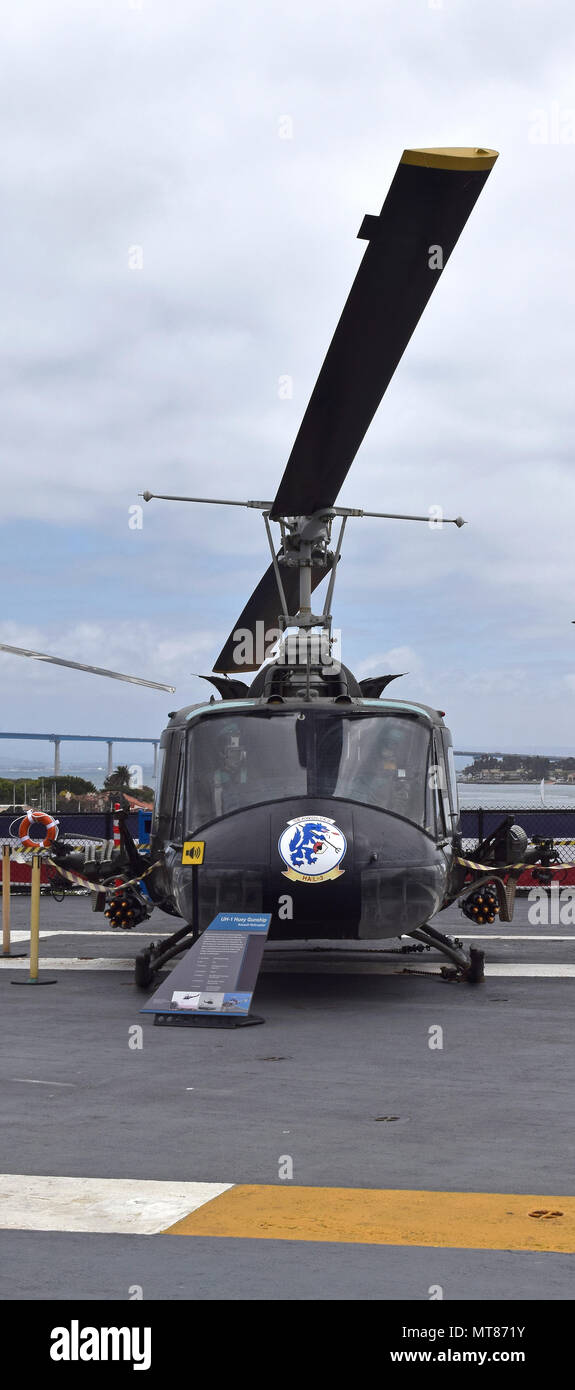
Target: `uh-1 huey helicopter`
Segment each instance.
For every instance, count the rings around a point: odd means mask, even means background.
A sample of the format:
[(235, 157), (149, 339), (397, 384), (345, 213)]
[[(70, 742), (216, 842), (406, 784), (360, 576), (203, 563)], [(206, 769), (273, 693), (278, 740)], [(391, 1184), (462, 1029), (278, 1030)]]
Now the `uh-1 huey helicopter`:
[[(451, 963), (443, 972), (475, 983), (483, 979), (483, 952), (444, 935), (429, 920), (458, 898), (474, 920), (511, 919), (520, 864), (553, 859), (548, 844), (528, 850), (526, 833), (508, 819), (475, 849), (476, 868), (463, 861), (452, 738), (440, 711), (419, 702), (381, 697), (393, 674), (359, 680), (333, 655), (331, 607), (347, 519), (371, 516), (429, 522), (431, 516), (401, 516), (336, 506), (336, 498), (406, 346), (497, 158), (496, 152), (477, 148), (405, 150), (379, 216), (365, 216), (358, 235), (368, 244), (273, 501), (223, 501), (262, 511), (271, 553), (270, 563), (207, 677), (221, 697), (174, 711), (161, 739), (161, 767), (149, 851), (138, 848), (122, 820), (120, 852), (107, 862), (86, 863), (83, 853), (57, 840), (51, 847), (52, 860), (100, 885), (113, 924), (135, 926), (156, 905), (185, 923), (168, 939), (148, 947), (136, 957), (136, 983), (148, 988), (156, 970), (193, 943), (220, 911), (269, 912), (271, 939), (381, 939), (408, 936), (443, 953)], [(329, 575), (324, 608), (314, 613), (312, 592)], [(143, 498), (206, 503), (214, 500), (143, 492)], [(89, 667), (81, 668), (167, 690), (171, 687)], [(76, 667), (80, 664), (29, 652), (24, 654)], [(273, 521), (281, 528), (277, 553), (270, 526)], [(333, 549), (331, 537), (336, 517), (340, 525)]]

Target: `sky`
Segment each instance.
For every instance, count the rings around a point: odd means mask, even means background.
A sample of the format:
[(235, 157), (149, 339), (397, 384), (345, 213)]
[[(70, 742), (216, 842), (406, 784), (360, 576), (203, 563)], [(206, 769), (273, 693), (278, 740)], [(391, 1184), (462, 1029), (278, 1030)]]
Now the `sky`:
[[(194, 673), (207, 672), (268, 561), (265, 531), (257, 512), (153, 502), (134, 513), (142, 490), (239, 498), (273, 497), (320, 367), (366, 245), (356, 237), (365, 212), (378, 214), (404, 147), (472, 145), (497, 149), (499, 158), (339, 494), (339, 503), (366, 509), (464, 515), (464, 529), (362, 519), (349, 523), (333, 608), (344, 660), (359, 676), (406, 670), (392, 694), (443, 708), (457, 748), (575, 751), (574, 481), (575, 276), (573, 222), (575, 199), (575, 9), (559, 0), (290, 0), (290, 5), (226, 0), (26, 0), (4, 9), (0, 136), (3, 147), (3, 315), (0, 522), (0, 640), (173, 684), (174, 696), (0, 654), (1, 730), (157, 737), (170, 712), (210, 691)], [(74, 760), (94, 756), (74, 744)]]

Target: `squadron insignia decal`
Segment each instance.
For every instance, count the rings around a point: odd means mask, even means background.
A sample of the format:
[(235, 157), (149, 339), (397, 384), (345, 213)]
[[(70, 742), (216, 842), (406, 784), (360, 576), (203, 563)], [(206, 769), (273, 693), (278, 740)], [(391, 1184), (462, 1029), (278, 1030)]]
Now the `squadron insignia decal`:
[(347, 846), (346, 838), (331, 818), (309, 815), (298, 817), (289, 821), (278, 842), (279, 853), (287, 867), (282, 873), (291, 880), (307, 883), (319, 883), (340, 877), (345, 871), (338, 867), (346, 852)]

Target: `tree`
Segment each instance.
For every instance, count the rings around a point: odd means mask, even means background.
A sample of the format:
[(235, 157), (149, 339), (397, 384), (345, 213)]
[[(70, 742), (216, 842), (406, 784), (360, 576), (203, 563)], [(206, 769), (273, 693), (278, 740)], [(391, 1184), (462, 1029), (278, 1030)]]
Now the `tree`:
[(92, 782), (80, 777), (62, 775), (57, 777), (47, 774), (42, 778), (19, 777), (7, 779), (0, 779), (0, 803), (11, 803), (15, 794), (16, 804), (23, 804), (26, 788), (26, 801), (40, 800), (44, 793), (44, 801), (51, 800), (52, 788), (55, 784), (57, 794), (61, 795), (64, 790), (70, 791), (75, 795), (80, 795), (97, 790)]
[(126, 765), (118, 765), (114, 771), (105, 779), (104, 785), (104, 789), (108, 791), (130, 791), (130, 768)]
[(153, 789), (145, 785), (134, 789), (134, 794), (135, 794), (139, 800), (146, 802), (152, 805), (155, 799), (155, 793)]

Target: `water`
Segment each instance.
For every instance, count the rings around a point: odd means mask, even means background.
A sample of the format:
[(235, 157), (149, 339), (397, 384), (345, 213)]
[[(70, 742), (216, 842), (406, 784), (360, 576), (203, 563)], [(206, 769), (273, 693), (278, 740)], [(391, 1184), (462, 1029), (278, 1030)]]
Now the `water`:
[[(10, 781), (15, 780), (43, 778), (48, 789), (51, 785), (53, 774), (53, 760), (45, 761), (27, 758), (4, 760), (0, 759), (0, 778)], [(77, 776), (93, 783), (97, 788), (101, 788), (107, 775), (107, 765), (81, 762), (66, 758), (64, 743), (62, 747), (60, 777)], [(153, 764), (140, 764), (142, 768), (143, 785), (153, 786)], [(121, 755), (117, 757), (115, 749), (114, 760), (114, 767), (120, 763), (135, 764), (138, 759)]]
[[(517, 809), (541, 806), (540, 783), (489, 783), (485, 782), (467, 783), (458, 782), (461, 807), (508, 808)], [(0, 777), (9, 780), (15, 778), (44, 778), (48, 793), (53, 775), (53, 762), (23, 758), (17, 760), (0, 758)], [(92, 782), (97, 788), (101, 788), (108, 771), (105, 765), (67, 759), (62, 744), (62, 764), (61, 777), (67, 775), (82, 777)], [(575, 784), (552, 784), (545, 782), (545, 806), (558, 808), (562, 806), (575, 809)], [(153, 764), (143, 764), (143, 785), (153, 786)], [(114, 757), (114, 765), (129, 758)], [(464, 766), (470, 761), (467, 757), (460, 760)]]
[(543, 805), (547, 807), (575, 809), (575, 784), (555, 784), (545, 783), (544, 798), (542, 803), (540, 783), (507, 783), (503, 784), (482, 782), (468, 783), (458, 783), (460, 803), (463, 808), (481, 807), (485, 808), (518, 809), (539, 808)]

